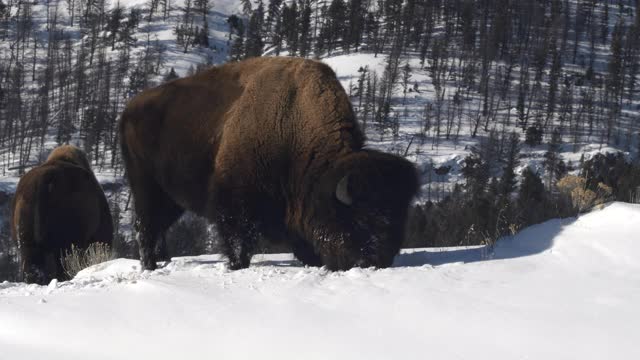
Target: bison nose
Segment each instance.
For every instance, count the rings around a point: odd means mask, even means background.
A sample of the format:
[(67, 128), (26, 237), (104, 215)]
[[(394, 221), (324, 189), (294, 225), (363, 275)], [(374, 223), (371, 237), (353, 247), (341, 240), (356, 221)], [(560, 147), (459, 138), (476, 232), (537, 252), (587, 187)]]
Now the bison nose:
[(366, 259), (359, 259), (355, 264), (356, 267), (367, 268), (375, 265), (373, 265), (373, 264), (370, 260)]

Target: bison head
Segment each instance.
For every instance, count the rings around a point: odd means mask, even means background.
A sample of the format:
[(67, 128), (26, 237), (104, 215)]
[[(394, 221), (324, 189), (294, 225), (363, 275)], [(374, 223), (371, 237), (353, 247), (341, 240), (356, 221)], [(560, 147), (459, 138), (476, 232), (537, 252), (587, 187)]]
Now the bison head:
[(306, 238), (311, 240), (314, 250), (320, 257), (323, 264), (332, 270), (345, 270), (355, 266), (364, 267), (387, 267), (391, 265), (402, 244), (408, 209), (411, 200), (418, 190), (417, 173), (412, 163), (400, 157), (375, 151), (366, 150), (351, 154), (334, 164), (333, 168), (317, 181), (308, 213), (311, 217), (307, 218), (310, 225)]

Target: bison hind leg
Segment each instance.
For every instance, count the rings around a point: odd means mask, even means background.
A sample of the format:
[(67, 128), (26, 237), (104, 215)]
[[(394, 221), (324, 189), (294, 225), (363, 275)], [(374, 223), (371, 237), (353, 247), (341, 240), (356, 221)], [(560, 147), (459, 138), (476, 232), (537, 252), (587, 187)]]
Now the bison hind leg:
[(134, 190), (135, 208), (138, 218), (136, 224), (136, 229), (138, 233), (138, 241), (141, 265), (144, 270), (154, 270), (158, 267), (156, 263), (158, 256), (163, 260), (170, 260), (170, 256), (167, 251), (164, 236), (169, 227), (183, 214), (184, 210), (171, 199), (159, 186), (149, 184), (145, 187), (141, 188)]

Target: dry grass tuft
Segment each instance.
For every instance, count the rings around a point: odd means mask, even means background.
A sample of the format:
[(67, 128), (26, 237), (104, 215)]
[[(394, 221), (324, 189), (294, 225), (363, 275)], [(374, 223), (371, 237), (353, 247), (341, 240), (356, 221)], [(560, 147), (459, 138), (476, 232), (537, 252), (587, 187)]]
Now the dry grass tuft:
[(62, 266), (66, 274), (71, 278), (75, 277), (76, 274), (82, 270), (93, 265), (111, 260), (113, 257), (110, 246), (103, 243), (93, 243), (86, 249), (80, 248), (72, 244), (71, 250), (63, 254), (61, 260)]

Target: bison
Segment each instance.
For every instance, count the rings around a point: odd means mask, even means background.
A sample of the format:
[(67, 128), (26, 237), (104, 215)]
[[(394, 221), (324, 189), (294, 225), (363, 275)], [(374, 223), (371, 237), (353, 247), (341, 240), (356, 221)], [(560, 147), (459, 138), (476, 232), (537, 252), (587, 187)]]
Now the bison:
[(141, 263), (143, 269), (156, 269), (156, 246), (172, 223), (187, 209), (215, 222), (230, 269), (248, 268), (257, 240), (260, 236), (271, 242), (287, 242), (297, 258), (305, 264), (337, 270), (360, 266), (389, 267), (400, 249), (409, 205), (418, 188), (417, 173), (412, 163), (400, 157), (364, 148), (364, 138), (355, 118), (349, 99), (332, 70), (321, 62), (295, 58), (268, 57), (230, 63), (147, 90), (130, 100), (122, 115), (119, 127), (123, 157), (135, 207)]
[(88, 160), (80, 149), (70, 145), (65, 145), (55, 149), (44, 163), (28, 171), (19, 181), (12, 206), (12, 236), (18, 247), (20, 258), (20, 272), (25, 282), (44, 284), (55, 278), (62, 280), (66, 278), (60, 257), (70, 249), (72, 244), (84, 249), (93, 242), (112, 243), (113, 227), (111, 214), (104, 194), (90, 167)]

